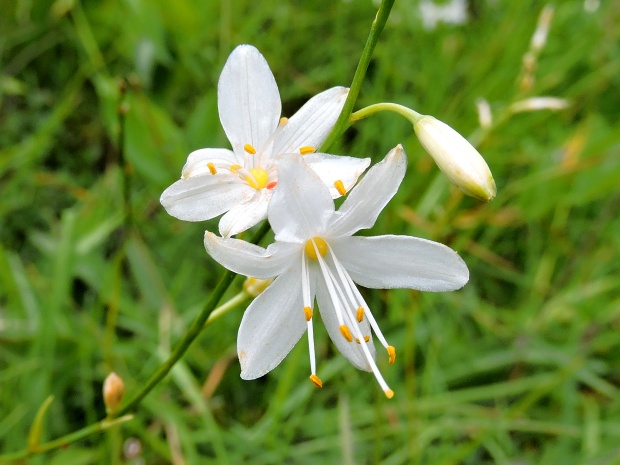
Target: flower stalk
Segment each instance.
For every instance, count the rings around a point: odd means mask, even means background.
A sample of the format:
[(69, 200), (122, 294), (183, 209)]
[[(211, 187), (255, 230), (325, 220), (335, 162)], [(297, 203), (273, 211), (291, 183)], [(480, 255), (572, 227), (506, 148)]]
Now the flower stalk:
[(395, 0), (383, 0), (378, 10), (372, 25), (358, 65), (356, 69), (350, 89), (342, 110), (332, 130), (323, 143), (320, 148), (321, 151), (325, 150), (331, 146), (335, 141), (350, 125), (349, 120), (358, 97), (371, 59), (375, 48), (389, 16)]

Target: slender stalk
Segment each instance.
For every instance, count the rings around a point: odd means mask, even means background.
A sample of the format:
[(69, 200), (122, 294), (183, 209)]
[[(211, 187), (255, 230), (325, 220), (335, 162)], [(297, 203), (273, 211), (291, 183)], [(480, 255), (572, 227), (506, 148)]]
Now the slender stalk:
[[(160, 366), (143, 387), (129, 402), (114, 415), (115, 417), (127, 414), (136, 408), (147, 394), (165, 377), (175, 364), (185, 353), (193, 342), (198, 336), (202, 330), (206, 322), (216, 307), (219, 301), (229, 287), (236, 275), (233, 271), (225, 270), (223, 275), (218, 284), (203, 307), (201, 311), (183, 337), (170, 357)], [(270, 229), (268, 222), (264, 222), (260, 228), (255, 234), (251, 241), (257, 245)]]
[(380, 111), (390, 111), (399, 114), (408, 120), (413, 124), (423, 116), (411, 109), (402, 105), (388, 102), (384, 102), (382, 103), (374, 104), (357, 111), (351, 114), (349, 120), (349, 124), (351, 124), (368, 117)]
[(114, 426), (128, 421), (133, 419), (133, 415), (126, 415), (121, 417), (113, 419), (105, 419), (68, 434), (57, 439), (22, 450), (0, 456), (0, 463), (4, 463), (13, 462), (24, 459), (33, 455), (50, 451), (61, 448), (90, 436), (96, 433), (104, 431)]
[(372, 25), (352, 82), (349, 93), (346, 100), (342, 111), (334, 127), (319, 150), (324, 151), (331, 146), (334, 142), (349, 126), (349, 118), (359, 95), (360, 90), (368, 67), (377, 43), (386, 23), (395, 0), (383, 0), (378, 10)]

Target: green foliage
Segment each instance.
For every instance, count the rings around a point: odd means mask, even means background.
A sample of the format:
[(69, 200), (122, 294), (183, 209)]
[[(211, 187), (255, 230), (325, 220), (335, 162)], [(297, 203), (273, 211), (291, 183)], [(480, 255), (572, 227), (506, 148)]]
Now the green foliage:
[[(372, 62), (356, 108), (382, 101), (393, 101), (433, 115), (476, 140), (496, 177), (498, 197), (486, 206), (464, 197), (442, 177), (416, 140), (408, 122), (386, 112), (355, 124), (331, 152), (379, 158), (402, 142), (411, 162), (408, 177), (373, 232), (410, 234), (440, 241), (459, 251), (471, 269), (471, 282), (461, 291), (444, 294), (392, 291), (364, 292), (390, 342), (399, 350), (395, 366), (380, 356), (379, 365), (397, 396), (388, 401), (368, 373), (358, 372), (336, 352), (321, 325), (315, 325), (322, 391), (310, 384), (305, 338), (279, 367), (261, 380), (241, 381), (235, 354), (236, 332), (243, 308), (226, 315), (206, 330), (166, 380), (149, 395), (130, 422), (27, 463), (135, 463), (128, 446), (137, 439), (144, 464), (217, 463), (546, 464), (617, 463), (620, 459), (620, 302), (617, 289), (620, 272), (620, 92), (620, 5), (603, 0), (595, 12), (586, 11), (582, 0), (557, 1), (547, 43), (537, 58), (531, 86), (523, 86), (523, 61), (544, 2), (469, 1), (469, 22), (424, 30), (418, 14), (418, 2), (397, 1)], [(146, 381), (196, 316), (222, 271), (205, 253), (201, 241), (205, 229), (215, 230), (216, 221), (190, 225), (168, 216), (157, 201), (162, 190), (177, 179), (187, 154), (197, 148), (227, 146), (217, 115), (217, 79), (227, 55), (239, 42), (256, 44), (268, 60), (280, 86), (286, 116), (316, 92), (350, 82), (376, 9), (371, 1), (227, 2), (120, 0), (113, 2), (62, 0), (6, 0), (0, 20), (0, 388), (0, 449), (9, 452), (24, 448), (37, 411), (49, 395), (55, 396), (43, 421), (41, 441), (57, 438), (105, 417), (100, 390), (105, 376), (112, 370), (124, 378), (129, 396)], [(543, 95), (569, 99), (569, 109), (511, 114), (508, 106), (521, 99)], [(478, 128), (476, 100), (486, 98), (496, 120), (488, 131)], [(124, 192), (123, 155), (131, 166), (129, 196)], [(126, 80), (124, 123), (117, 110), (122, 98), (120, 80)]]

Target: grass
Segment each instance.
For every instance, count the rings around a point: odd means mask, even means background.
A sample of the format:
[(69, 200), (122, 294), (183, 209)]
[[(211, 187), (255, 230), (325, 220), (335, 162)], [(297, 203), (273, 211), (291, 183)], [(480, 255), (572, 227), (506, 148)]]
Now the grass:
[[(397, 1), (374, 56), (356, 108), (389, 100), (435, 116), (477, 141), (499, 185), (497, 199), (486, 205), (464, 197), (442, 177), (416, 140), (409, 123), (393, 114), (380, 114), (356, 124), (331, 148), (334, 153), (380, 158), (399, 142), (410, 156), (407, 178), (371, 233), (409, 234), (443, 242), (457, 250), (470, 267), (471, 281), (462, 291), (440, 295), (398, 290), (364, 292), (399, 357), (393, 367), (380, 358), (379, 365), (397, 396), (387, 401), (368, 373), (358, 372), (335, 351), (324, 329), (315, 324), (322, 391), (308, 383), (307, 343), (303, 338), (285, 361), (264, 379), (241, 381), (234, 343), (243, 307), (224, 316), (205, 331), (170, 375), (145, 399), (134, 420), (60, 450), (23, 461), (30, 464), (230, 463), (517, 464), (614, 464), (620, 462), (620, 301), (618, 295), (620, 236), (620, 134), (616, 126), (620, 115), (620, 7), (604, 0), (595, 12), (585, 11), (583, 0), (556, 2), (548, 40), (536, 60), (531, 88), (523, 88), (522, 64), (544, 2), (469, 2), (470, 21), (425, 31), (417, 14), (417, 2)], [(45, 419), (42, 439), (50, 441), (106, 416), (99, 389), (112, 369), (124, 378), (129, 396), (141, 387), (186, 330), (209, 296), (223, 270), (205, 254), (201, 241), (204, 229), (215, 230), (217, 222), (186, 224), (167, 215), (157, 200), (163, 189), (177, 179), (188, 152), (197, 148), (228, 146), (217, 116), (216, 85), (223, 63), (235, 44), (252, 43), (264, 53), (277, 79), (287, 116), (318, 90), (350, 82), (376, 9), (371, 2), (252, 2), (142, 1), (94, 2), (9, 0), (0, 19), (0, 449), (7, 453), (24, 448), (36, 412), (50, 394), (56, 396)], [(511, 103), (540, 94), (568, 99), (572, 104), (566, 110), (509, 114)], [(125, 79), (124, 155), (129, 163), (131, 225), (123, 207), (126, 198), (119, 146), (119, 80)], [(489, 102), (497, 123), (484, 131), (479, 127), (475, 102), (481, 97)]]

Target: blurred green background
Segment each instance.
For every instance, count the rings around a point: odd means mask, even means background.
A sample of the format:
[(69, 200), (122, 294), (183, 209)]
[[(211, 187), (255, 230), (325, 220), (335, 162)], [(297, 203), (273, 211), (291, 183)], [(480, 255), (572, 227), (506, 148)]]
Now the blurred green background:
[[(406, 291), (363, 291), (387, 337), (399, 352), (395, 366), (382, 357), (378, 364), (396, 395), (388, 401), (370, 374), (357, 371), (336, 352), (320, 324), (315, 325), (319, 373), (325, 387), (318, 391), (308, 380), (307, 341), (304, 337), (284, 362), (262, 380), (241, 381), (235, 353), (236, 332), (244, 307), (230, 313), (206, 330), (167, 379), (147, 397), (131, 423), (21, 464), (192, 464), (196, 463), (311, 464), (620, 464), (620, 188), (620, 4), (612, 0), (555, 1), (546, 45), (526, 58), (544, 1), (470, 0), (465, 23), (424, 28), (418, 1), (397, 0), (355, 108), (382, 101), (395, 101), (443, 120), (476, 142), (495, 175), (499, 195), (487, 205), (462, 196), (440, 173), (418, 143), (408, 122), (393, 114), (380, 114), (353, 126), (330, 152), (380, 159), (397, 143), (403, 144), (411, 162), (405, 182), (370, 234), (409, 234), (443, 242), (459, 252), (471, 269), (471, 282), (461, 291), (441, 295)], [(189, 224), (168, 216), (158, 202), (162, 190), (178, 178), (188, 152), (201, 147), (229, 147), (217, 115), (216, 82), (227, 55), (239, 43), (252, 43), (264, 54), (275, 74), (288, 117), (315, 93), (335, 85), (349, 85), (377, 6), (370, 1), (126, 0), (1, 0), (0, 31), (0, 449), (8, 453), (25, 447), (28, 430), (40, 405), (50, 393), (56, 397), (45, 420), (44, 440), (59, 437), (104, 417), (101, 382), (112, 369), (124, 378), (129, 398), (147, 379), (198, 313), (222, 271), (201, 246), (204, 229), (216, 230), (217, 221)], [(569, 100), (571, 106), (560, 111), (510, 112), (512, 103), (543, 94)], [(476, 104), (483, 98), (490, 105), (494, 123), (480, 127)], [(121, 80), (127, 81), (124, 121), (118, 114)], [(130, 166), (125, 185), (119, 148), (122, 125), (124, 154)]]

